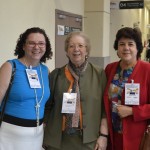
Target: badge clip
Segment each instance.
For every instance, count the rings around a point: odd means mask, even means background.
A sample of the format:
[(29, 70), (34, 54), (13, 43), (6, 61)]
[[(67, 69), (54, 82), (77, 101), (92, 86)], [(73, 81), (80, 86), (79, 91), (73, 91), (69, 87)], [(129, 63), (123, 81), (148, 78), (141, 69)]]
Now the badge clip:
[(30, 70), (32, 70), (32, 66), (31, 65), (29, 66)]
[(131, 84), (134, 84), (134, 80), (132, 78), (131, 80)]

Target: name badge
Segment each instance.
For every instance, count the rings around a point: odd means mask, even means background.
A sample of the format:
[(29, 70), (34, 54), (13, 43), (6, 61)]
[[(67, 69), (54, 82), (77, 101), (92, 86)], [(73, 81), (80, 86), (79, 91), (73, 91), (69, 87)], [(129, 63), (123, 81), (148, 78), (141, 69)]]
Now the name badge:
[(31, 89), (32, 88), (41, 88), (41, 87), (38, 76), (37, 71), (37, 70), (30, 69), (26, 69), (26, 72)]
[(74, 114), (76, 109), (76, 105), (77, 93), (63, 93), (63, 98), (62, 109), (62, 113), (67, 113)]
[(126, 83), (125, 86), (125, 104), (128, 105), (139, 105), (139, 100), (140, 88), (140, 84), (138, 83)]

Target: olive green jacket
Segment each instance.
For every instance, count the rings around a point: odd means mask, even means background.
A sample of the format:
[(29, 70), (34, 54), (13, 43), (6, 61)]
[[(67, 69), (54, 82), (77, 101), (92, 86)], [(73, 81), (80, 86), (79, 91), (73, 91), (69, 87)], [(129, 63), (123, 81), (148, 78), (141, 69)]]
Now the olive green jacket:
[[(102, 115), (106, 113), (104, 113), (103, 98), (103, 94), (106, 83), (106, 78), (104, 70), (90, 63), (88, 63), (87, 69), (80, 76), (79, 82), (80, 94), (81, 105), (82, 109), (83, 125), (83, 143), (88, 143), (96, 140), (99, 134), (100, 123)], [(62, 122), (63, 114), (61, 113), (62, 105), (63, 93), (68, 91), (69, 86), (70, 84), (65, 75), (65, 66), (59, 69), (55, 69), (50, 75), (51, 96), (50, 99), (46, 105), (44, 122), (46, 123), (44, 138), (44, 144), (47, 145), (57, 148), (60, 148), (61, 144), (62, 132)]]

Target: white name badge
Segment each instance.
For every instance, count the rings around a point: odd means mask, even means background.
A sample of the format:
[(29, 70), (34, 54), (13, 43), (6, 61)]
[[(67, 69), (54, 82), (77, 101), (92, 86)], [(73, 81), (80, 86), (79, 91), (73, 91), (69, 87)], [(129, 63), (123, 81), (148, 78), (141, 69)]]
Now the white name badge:
[(63, 93), (63, 98), (62, 109), (62, 113), (68, 113), (72, 114), (75, 113), (76, 107), (76, 105), (77, 93)]
[(31, 88), (41, 88), (41, 87), (38, 76), (37, 71), (37, 70), (30, 69), (26, 69), (26, 71), (29, 83)]
[(136, 83), (126, 83), (125, 86), (125, 104), (128, 105), (139, 105), (139, 100), (140, 88), (140, 84), (138, 83), (134, 84)]

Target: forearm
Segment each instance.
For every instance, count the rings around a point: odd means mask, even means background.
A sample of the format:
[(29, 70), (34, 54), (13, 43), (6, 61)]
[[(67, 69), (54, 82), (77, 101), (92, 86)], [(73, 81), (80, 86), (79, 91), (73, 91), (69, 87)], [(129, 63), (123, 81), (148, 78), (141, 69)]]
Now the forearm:
[(100, 132), (101, 134), (108, 135), (108, 128), (107, 119), (106, 118), (102, 118), (100, 128)]
[(106, 150), (107, 146), (108, 133), (108, 129), (107, 120), (106, 118), (102, 118), (99, 133), (100, 131), (100, 135), (97, 140), (94, 150)]

